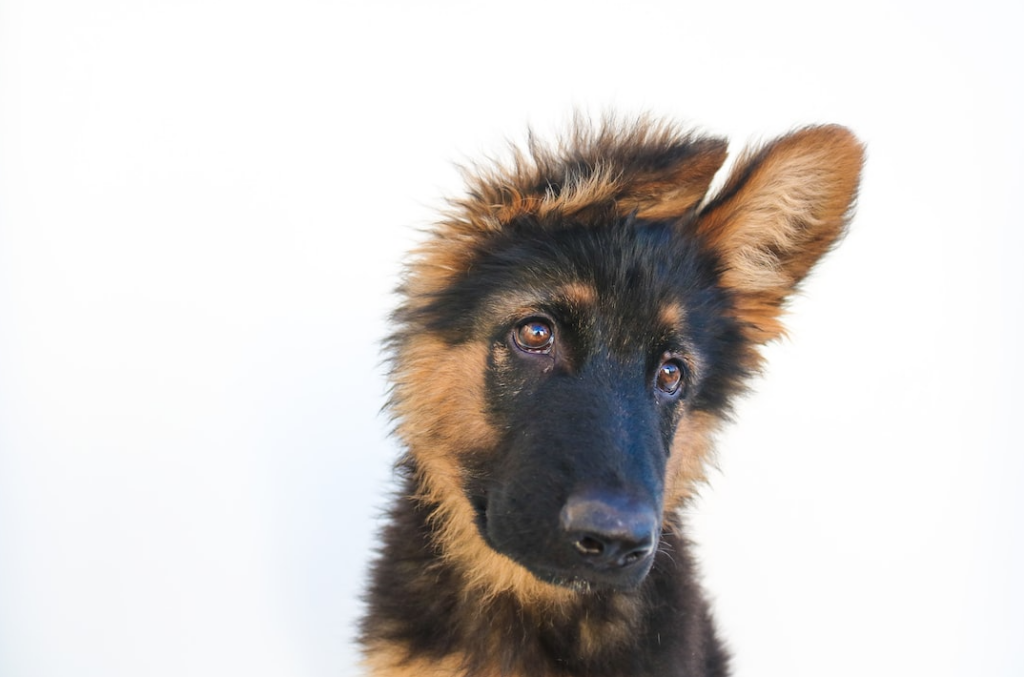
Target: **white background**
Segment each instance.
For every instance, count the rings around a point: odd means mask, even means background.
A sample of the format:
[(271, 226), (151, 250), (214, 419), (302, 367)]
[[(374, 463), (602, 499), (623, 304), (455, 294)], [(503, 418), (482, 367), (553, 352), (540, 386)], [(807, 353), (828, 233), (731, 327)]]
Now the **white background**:
[(558, 128), (573, 110), (653, 111), (738, 140), (763, 139), (809, 122), (844, 122), (868, 143), (869, 157), (854, 231), (791, 306), (792, 339), (770, 349), (771, 366), (720, 443), (720, 466), (691, 516), (706, 581), (739, 676), (1020, 675), (1024, 673), (1024, 434), (1020, 431), (1024, 278), (1020, 193), (1024, 185), (1024, 11), (1019, 3), (868, 2), (630, 3), (376, 3), (196, 1), (190, 2), (0, 0), (0, 673), (3, 677), (357, 675), (352, 626), (396, 450), (380, 410), (384, 389), (378, 349), (403, 253), (459, 181), (452, 163), (502, 151), (505, 138)]

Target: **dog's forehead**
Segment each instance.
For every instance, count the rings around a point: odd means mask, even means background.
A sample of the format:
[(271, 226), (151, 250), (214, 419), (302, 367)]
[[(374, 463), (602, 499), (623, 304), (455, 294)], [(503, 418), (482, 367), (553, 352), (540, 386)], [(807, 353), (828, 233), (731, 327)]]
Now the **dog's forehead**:
[(714, 267), (697, 263), (703, 255), (673, 231), (670, 224), (639, 224), (621, 221), (604, 227), (571, 227), (521, 233), (521, 238), (511, 238), (489, 250), (466, 277), (467, 288), (486, 288), (484, 304), (498, 323), (509, 323), (535, 312), (550, 312), (557, 316), (562, 313), (602, 331), (616, 343), (638, 338), (647, 333), (682, 333), (688, 322), (687, 301), (693, 290), (714, 285), (713, 275), (707, 273)]
[(546, 315), (587, 331), (610, 347), (660, 343), (663, 337), (684, 337), (701, 324), (703, 300), (717, 288), (718, 275), (715, 257), (700, 246), (700, 241), (680, 228), (679, 222), (637, 220), (629, 217), (614, 217), (602, 222), (522, 222), (478, 241), (473, 257), (450, 283), (430, 296), (430, 302), (410, 310), (406, 316), (430, 330), (444, 333), (454, 341), (472, 338), (487, 340), (530, 315)]
[(535, 314), (552, 314), (557, 321), (568, 322), (602, 336), (612, 345), (631, 346), (645, 338), (682, 335), (686, 329), (687, 312), (683, 300), (667, 293), (646, 295), (634, 293), (619, 294), (614, 290), (602, 289), (592, 280), (579, 279), (548, 286), (535, 286), (497, 294), (491, 298), (489, 305), (495, 323), (504, 326)]

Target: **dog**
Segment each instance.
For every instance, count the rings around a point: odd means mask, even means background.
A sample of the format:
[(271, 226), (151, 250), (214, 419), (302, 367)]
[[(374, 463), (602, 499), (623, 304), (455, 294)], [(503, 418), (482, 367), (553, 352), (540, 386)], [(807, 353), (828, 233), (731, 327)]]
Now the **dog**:
[(548, 146), (533, 137), (505, 163), (467, 169), (465, 196), (454, 200), (407, 264), (388, 350), (391, 388), (388, 406), (405, 452), (398, 465), (401, 483), (373, 567), (359, 638), (369, 673), (378, 677), (716, 677), (729, 674), (728, 659), (698, 582), (680, 512), (702, 480), (715, 433), (730, 413), (730, 404), (762, 363), (759, 347), (781, 335), (784, 303), (820, 258), (841, 239), (850, 220), (864, 157), (857, 137), (841, 126), (808, 126), (742, 153), (716, 191), (708, 191), (727, 157), (727, 141), (645, 117), (628, 124), (610, 118), (593, 124), (578, 117), (562, 141)]

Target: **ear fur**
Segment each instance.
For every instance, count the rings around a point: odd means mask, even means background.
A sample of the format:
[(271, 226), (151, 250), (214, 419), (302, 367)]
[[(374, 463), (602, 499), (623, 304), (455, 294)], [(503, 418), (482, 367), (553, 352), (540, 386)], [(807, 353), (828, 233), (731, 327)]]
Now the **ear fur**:
[(621, 215), (635, 213), (638, 218), (657, 220), (682, 217), (702, 201), (715, 175), (724, 163), (727, 152), (727, 142), (717, 139), (686, 140), (685, 144), (677, 142), (660, 149), (660, 154), (652, 153), (645, 157), (639, 154), (630, 158), (623, 158), (623, 166), (630, 175), (616, 201), (617, 212)]
[(701, 212), (696, 230), (724, 262), (723, 283), (735, 293), (736, 312), (753, 342), (762, 344), (784, 333), (779, 317), (785, 299), (818, 261), (844, 234), (856, 195), (863, 161), (863, 148), (855, 136), (843, 126), (808, 127), (780, 138), (759, 149), (748, 150), (739, 159), (723, 189)]

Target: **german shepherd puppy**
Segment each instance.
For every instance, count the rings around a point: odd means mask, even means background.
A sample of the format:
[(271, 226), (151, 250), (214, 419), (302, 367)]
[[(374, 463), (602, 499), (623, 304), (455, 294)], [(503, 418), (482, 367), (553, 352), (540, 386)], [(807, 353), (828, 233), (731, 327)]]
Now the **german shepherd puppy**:
[(728, 660), (701, 594), (679, 512), (701, 480), (716, 429), (728, 414), (731, 400), (760, 365), (759, 346), (781, 335), (780, 315), (787, 297), (845, 231), (858, 185), (864, 153), (851, 132), (839, 126), (806, 127), (740, 156), (720, 190), (709, 196), (709, 186), (726, 158), (727, 142), (643, 118), (634, 124), (577, 122), (563, 143), (548, 147), (534, 140), (507, 165), (469, 170), (466, 196), (453, 203), (408, 265), (389, 347), (392, 392), (389, 405), (406, 451), (400, 463), (402, 481), (374, 568), (360, 639), (371, 674), (392, 677), (702, 677), (728, 675)]

